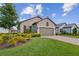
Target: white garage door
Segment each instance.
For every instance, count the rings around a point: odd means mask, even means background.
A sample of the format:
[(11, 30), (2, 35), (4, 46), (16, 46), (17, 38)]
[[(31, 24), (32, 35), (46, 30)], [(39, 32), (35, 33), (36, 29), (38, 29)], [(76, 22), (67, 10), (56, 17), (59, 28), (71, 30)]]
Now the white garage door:
[(41, 27), (40, 26), (39, 31), (41, 35), (45, 35), (48, 36), (53, 35), (54, 31), (54, 29), (52, 28), (47, 28)]

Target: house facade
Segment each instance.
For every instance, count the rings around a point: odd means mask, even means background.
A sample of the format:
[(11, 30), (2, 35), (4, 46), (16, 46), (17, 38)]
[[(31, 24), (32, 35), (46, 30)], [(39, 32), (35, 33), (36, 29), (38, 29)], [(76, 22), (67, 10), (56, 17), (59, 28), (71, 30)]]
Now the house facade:
[(56, 29), (56, 33), (59, 34), (63, 32), (63, 31), (69, 33), (73, 33), (73, 29), (76, 28), (78, 33), (79, 29), (79, 27), (74, 23), (70, 24), (62, 23), (58, 24), (57, 23)]
[(10, 30), (0, 27), (0, 33), (8, 33), (9, 31)]
[[(2, 27), (0, 27), (0, 33), (9, 33), (9, 29), (6, 29)], [(17, 33), (18, 32), (17, 27), (14, 28), (13, 26), (10, 30), (10, 32)], [(16, 29), (15, 30), (15, 28), (16, 28)]]
[(60, 34), (62, 32), (63, 28), (64, 27), (68, 24), (65, 23), (59, 23), (61, 24), (57, 24), (56, 29), (56, 34)]
[(72, 24), (67, 24), (64, 28), (63, 26), (63, 31), (66, 31), (68, 33), (73, 33), (73, 29), (76, 28), (77, 30), (77, 34), (78, 32), (78, 26), (74, 23)]
[(52, 20), (47, 17), (48, 18), (43, 19), (38, 16), (32, 18), (31, 19), (25, 20), (20, 23), (20, 32), (22, 32), (22, 33), (26, 31), (26, 33), (28, 29), (32, 29), (33, 32), (36, 32), (41, 34), (42, 35), (48, 35), (46, 36), (51, 35), (52, 35), (56, 34), (55, 30), (56, 32), (55, 28), (56, 30), (56, 25)]

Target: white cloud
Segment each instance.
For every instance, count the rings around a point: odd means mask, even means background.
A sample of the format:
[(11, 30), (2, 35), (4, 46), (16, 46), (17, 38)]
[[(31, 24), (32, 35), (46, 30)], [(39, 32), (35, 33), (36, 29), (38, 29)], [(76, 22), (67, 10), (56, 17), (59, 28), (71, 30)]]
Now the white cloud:
[(65, 3), (63, 6), (63, 8), (64, 12), (69, 11), (71, 11), (76, 4), (76, 3), (71, 4), (73, 3)]
[(62, 16), (66, 16), (67, 14), (68, 13), (63, 13)]
[(62, 16), (65, 16), (78, 4), (74, 3), (64, 3), (63, 8), (62, 6), (64, 13), (63, 12)]
[(23, 18), (20, 18), (19, 22), (20, 21), (23, 21), (27, 19)]
[(56, 15), (56, 13), (52, 13), (52, 17), (55, 17)]
[[(21, 15), (26, 14), (30, 14), (28, 15), (34, 16), (42, 14), (43, 8), (41, 4), (37, 4), (39, 5), (30, 5), (22, 10)], [(35, 6), (35, 7), (34, 8), (34, 6)]]
[(33, 8), (31, 7), (26, 7), (28, 8), (23, 9), (21, 13), (21, 15), (26, 14), (33, 14)]
[(42, 13), (42, 9), (43, 9), (41, 4), (37, 5), (36, 8), (37, 14), (41, 14)]

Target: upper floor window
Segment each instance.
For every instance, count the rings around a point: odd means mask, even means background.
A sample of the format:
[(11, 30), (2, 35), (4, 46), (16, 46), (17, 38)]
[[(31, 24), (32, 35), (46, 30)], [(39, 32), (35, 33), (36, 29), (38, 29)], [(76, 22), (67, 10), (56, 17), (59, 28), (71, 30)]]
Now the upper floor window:
[(49, 26), (49, 24), (50, 23), (46, 22), (46, 26)]

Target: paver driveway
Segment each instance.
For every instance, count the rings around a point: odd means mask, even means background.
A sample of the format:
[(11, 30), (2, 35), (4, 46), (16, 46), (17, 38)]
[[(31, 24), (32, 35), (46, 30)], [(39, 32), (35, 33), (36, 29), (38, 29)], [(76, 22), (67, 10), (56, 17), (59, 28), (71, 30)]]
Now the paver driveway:
[(42, 38), (49, 38), (62, 41), (74, 44), (79, 45), (79, 39), (77, 38), (73, 38), (62, 36), (42, 36)]

